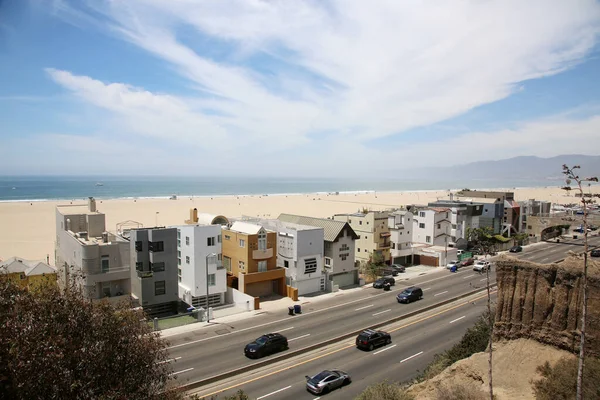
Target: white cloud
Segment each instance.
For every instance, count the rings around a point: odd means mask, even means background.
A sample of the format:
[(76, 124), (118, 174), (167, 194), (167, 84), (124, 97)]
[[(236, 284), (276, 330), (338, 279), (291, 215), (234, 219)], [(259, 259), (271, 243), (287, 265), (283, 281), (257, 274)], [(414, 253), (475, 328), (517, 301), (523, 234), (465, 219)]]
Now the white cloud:
[[(322, 166), (339, 162), (351, 151), (373, 153), (363, 146), (368, 140), (398, 134), (413, 127), (429, 125), (464, 113), (478, 106), (505, 98), (516, 90), (520, 82), (556, 74), (583, 60), (595, 44), (600, 28), (600, 5), (594, 0), (406, 1), (380, 1), (376, 3), (361, 0), (301, 1), (222, 0), (216, 1), (178, 0), (140, 0), (70, 3), (61, 0), (53, 11), (70, 20), (81, 21), (91, 17), (110, 34), (129, 42), (169, 63), (199, 90), (198, 98), (184, 98), (150, 92), (121, 83), (106, 83), (64, 71), (48, 70), (52, 78), (87, 102), (119, 114), (125, 130), (156, 137), (169, 137), (196, 145), (231, 146), (234, 154), (250, 158), (286, 149), (331, 146), (328, 159), (314, 161)], [(539, 133), (553, 135), (550, 127), (523, 130), (532, 138), (521, 138), (523, 153), (540, 155), (563, 150), (551, 142), (538, 147)], [(252, 57), (271, 57), (279, 63), (271, 73), (253, 68)], [(211, 50), (206, 44), (220, 47), (227, 55), (224, 60), (210, 58)], [(320, 139), (319, 132), (334, 132), (334, 138)], [(187, 30), (184, 41), (181, 34), (183, 27)]]

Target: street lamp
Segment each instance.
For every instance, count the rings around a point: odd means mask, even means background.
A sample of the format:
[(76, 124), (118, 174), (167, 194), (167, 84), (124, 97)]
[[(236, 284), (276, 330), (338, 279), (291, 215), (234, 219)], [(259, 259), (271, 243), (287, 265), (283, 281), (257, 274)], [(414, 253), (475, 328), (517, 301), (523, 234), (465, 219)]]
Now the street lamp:
[(208, 278), (209, 258), (212, 264), (216, 264), (217, 253), (211, 253), (206, 255), (206, 308), (207, 322), (211, 322), (209, 320), (209, 285)]

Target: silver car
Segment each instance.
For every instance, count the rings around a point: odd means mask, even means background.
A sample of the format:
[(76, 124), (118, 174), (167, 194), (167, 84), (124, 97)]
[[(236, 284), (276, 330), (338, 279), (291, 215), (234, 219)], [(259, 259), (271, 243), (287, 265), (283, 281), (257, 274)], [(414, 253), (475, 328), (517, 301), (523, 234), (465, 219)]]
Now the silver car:
[(349, 374), (340, 370), (325, 370), (312, 377), (306, 375), (307, 382), (306, 387), (309, 392), (319, 395), (322, 394), (326, 394), (333, 390), (351, 383), (351, 378)]

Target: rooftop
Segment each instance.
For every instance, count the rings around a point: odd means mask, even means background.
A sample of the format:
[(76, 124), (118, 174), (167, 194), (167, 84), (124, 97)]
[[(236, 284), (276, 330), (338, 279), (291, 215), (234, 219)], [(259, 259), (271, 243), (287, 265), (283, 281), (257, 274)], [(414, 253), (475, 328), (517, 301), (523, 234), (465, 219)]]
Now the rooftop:
[(324, 229), (324, 240), (332, 242), (336, 240), (340, 235), (343, 229), (347, 227), (355, 238), (359, 238), (347, 222), (337, 221), (331, 219), (327, 219), (303, 216), (281, 213), (278, 218), (279, 220), (296, 224), (320, 227)]
[(53, 267), (42, 261), (37, 261), (25, 260), (21, 258), (16, 257), (12, 257), (0, 263), (0, 268), (6, 268), (8, 273), (25, 273), (26, 276), (39, 275), (45, 274), (56, 273), (56, 269)]

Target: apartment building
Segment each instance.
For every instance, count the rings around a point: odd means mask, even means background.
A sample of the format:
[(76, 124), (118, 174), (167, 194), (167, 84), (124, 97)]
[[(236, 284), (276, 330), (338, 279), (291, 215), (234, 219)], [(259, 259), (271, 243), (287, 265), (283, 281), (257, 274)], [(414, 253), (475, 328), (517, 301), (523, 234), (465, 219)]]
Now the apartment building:
[(333, 219), (337, 221), (347, 222), (358, 236), (355, 245), (355, 260), (361, 263), (367, 263), (373, 255), (378, 254), (383, 257), (384, 262), (389, 264), (391, 260), (391, 255), (390, 251), (391, 247), (390, 232), (388, 226), (389, 211), (369, 211), (365, 213), (341, 214), (334, 215)]
[(450, 245), (458, 247), (466, 247), (468, 238), (467, 235), (469, 229), (476, 229), (480, 227), (480, 218), (483, 213), (484, 205), (480, 203), (467, 202), (449, 199), (451, 200), (437, 200), (439, 201), (429, 203), (429, 207), (445, 208), (449, 208), (451, 212), (450, 217), (451, 228), (450, 231)]
[(12, 257), (0, 262), (0, 273), (6, 273), (9, 280), (10, 280), (21, 287), (35, 290), (37, 287), (45, 285), (57, 285), (57, 269), (42, 261), (27, 260), (17, 257)]
[(131, 295), (149, 316), (159, 316), (177, 313), (179, 300), (178, 295), (178, 271), (177, 228), (153, 227), (155, 228), (141, 228), (129, 230), (123, 234), (129, 238), (131, 265), (136, 267), (131, 269)]
[(60, 205), (56, 207), (55, 218), (56, 233), (55, 250), (55, 262), (58, 272), (58, 282), (63, 287), (72, 281), (81, 287), (83, 293), (87, 298), (95, 300), (106, 298), (110, 301), (117, 301), (130, 300), (131, 281), (130, 272), (130, 248), (127, 240), (106, 230), (105, 215), (97, 210), (95, 199), (90, 197), (87, 205)]
[(358, 238), (358, 236), (347, 222), (288, 214), (281, 214), (277, 219), (281, 221), (302, 225), (322, 228), (324, 241), (323, 254), (323, 265), (326, 273), (325, 286), (325, 290), (330, 291), (336, 286), (341, 288), (358, 284), (358, 267), (355, 261), (355, 242)]
[(514, 200), (514, 192), (503, 192), (485, 191), (472, 190), (460, 192), (457, 194), (465, 198), (462, 200), (474, 202), (473, 199), (478, 199), (475, 201), (484, 203), (484, 209), (481, 220), (480, 226), (488, 226), (493, 230), (494, 234), (501, 234), (508, 237), (520, 231), (521, 216), (521, 208), (519, 203)]
[(552, 203), (547, 201), (539, 201), (534, 199), (530, 199), (526, 201), (519, 202), (521, 209), (519, 225), (519, 232), (527, 232), (527, 217), (531, 216), (540, 217), (549, 217), (552, 209)]
[(413, 231), (413, 213), (407, 210), (397, 210), (390, 213), (388, 217), (388, 226), (390, 233), (391, 248), (390, 253), (391, 260), (393, 264), (405, 265), (409, 265), (413, 263), (412, 233)]
[(236, 220), (230, 227), (222, 227), (222, 257), (223, 265), (231, 277), (231, 283), (227, 283), (240, 291), (254, 297), (264, 297), (272, 294), (287, 295), (285, 269), (277, 266), (277, 233), (266, 229), (260, 225)]
[(449, 246), (451, 237), (451, 209), (440, 207), (429, 207), (425, 208), (417, 208), (413, 217), (413, 243), (420, 243), (435, 246)]
[(225, 303), (225, 294), (227, 290), (227, 276), (226, 271), (222, 264), (222, 237), (220, 225), (183, 225), (177, 227), (178, 275), (178, 297), (187, 304), (198, 308), (202, 307), (206, 308), (208, 295), (208, 307), (214, 307)]

